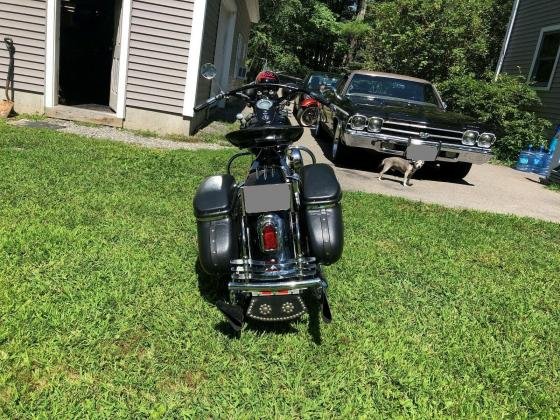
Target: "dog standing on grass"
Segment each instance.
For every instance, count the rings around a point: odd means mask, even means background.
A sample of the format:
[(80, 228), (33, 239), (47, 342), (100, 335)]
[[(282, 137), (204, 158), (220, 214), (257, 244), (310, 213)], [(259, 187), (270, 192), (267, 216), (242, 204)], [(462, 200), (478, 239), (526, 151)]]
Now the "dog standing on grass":
[(410, 186), (410, 179), (414, 173), (422, 167), (425, 162), (421, 160), (417, 161), (409, 161), (405, 159), (398, 157), (388, 157), (383, 160), (380, 166), (384, 166), (379, 174), (378, 180), (382, 180), (384, 174), (391, 169), (397, 170), (403, 174), (403, 186)]

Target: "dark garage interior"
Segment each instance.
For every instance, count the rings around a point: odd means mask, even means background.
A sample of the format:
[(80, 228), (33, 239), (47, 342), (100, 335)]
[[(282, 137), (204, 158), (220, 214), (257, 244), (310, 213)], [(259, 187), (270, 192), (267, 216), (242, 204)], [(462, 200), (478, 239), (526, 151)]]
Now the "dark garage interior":
[(92, 104), (109, 106), (109, 101), (113, 55), (118, 23), (116, 19), (116, 7), (121, 3), (117, 0), (62, 0), (60, 11), (60, 45), (59, 78), (59, 103), (63, 105), (81, 105)]

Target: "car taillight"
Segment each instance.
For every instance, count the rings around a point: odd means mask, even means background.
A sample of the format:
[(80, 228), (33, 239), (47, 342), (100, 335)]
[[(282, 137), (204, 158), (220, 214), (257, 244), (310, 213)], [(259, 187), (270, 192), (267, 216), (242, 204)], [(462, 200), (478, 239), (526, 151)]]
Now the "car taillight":
[(278, 241), (276, 229), (273, 224), (268, 223), (263, 226), (261, 234), (262, 235), (262, 239), (263, 251), (276, 251), (278, 248)]

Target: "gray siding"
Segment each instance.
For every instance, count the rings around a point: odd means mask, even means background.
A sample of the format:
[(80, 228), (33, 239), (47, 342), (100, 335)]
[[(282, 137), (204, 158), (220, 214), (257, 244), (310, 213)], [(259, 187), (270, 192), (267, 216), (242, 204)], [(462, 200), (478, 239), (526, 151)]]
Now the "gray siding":
[[(512, 74), (520, 74), (527, 78), (537, 46), (541, 28), (553, 25), (560, 24), (560, 2), (548, 0), (520, 0), (520, 1), (509, 44), (505, 55), (502, 72)], [(560, 123), (560, 68), (557, 68), (550, 91), (537, 91), (543, 103), (542, 115), (555, 123)]]
[[(0, 85), (5, 87), (5, 80), (8, 69), (9, 57), (3, 41), (6, 36), (12, 38), (16, 49), (14, 86), (16, 90), (44, 93), (45, 69), (46, 8), (46, 0), (0, 0)], [(0, 98), (3, 99), (3, 88)]]
[(133, 0), (132, 11), (129, 56), (129, 66), (127, 82), (127, 106), (178, 114), (182, 114), (185, 88), (185, 84), (194, 1), (180, 0)]

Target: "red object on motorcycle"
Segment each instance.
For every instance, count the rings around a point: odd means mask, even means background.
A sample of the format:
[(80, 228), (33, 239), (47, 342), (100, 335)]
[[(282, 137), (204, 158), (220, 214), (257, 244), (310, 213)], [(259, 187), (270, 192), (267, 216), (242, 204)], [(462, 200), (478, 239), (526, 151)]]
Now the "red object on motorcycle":
[(268, 252), (269, 251), (276, 251), (278, 248), (278, 242), (276, 228), (271, 224), (266, 224), (263, 228), (261, 233), (262, 237), (263, 250)]
[(316, 100), (310, 97), (307, 98), (302, 100), (299, 106), (303, 108), (313, 106), (317, 106), (320, 104)]
[(261, 71), (257, 76), (255, 82), (258, 84), (275, 83), (279, 83), (279, 79), (277, 75), (273, 72), (271, 71)]

